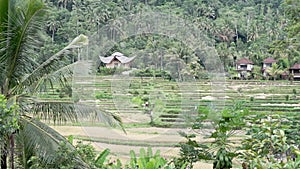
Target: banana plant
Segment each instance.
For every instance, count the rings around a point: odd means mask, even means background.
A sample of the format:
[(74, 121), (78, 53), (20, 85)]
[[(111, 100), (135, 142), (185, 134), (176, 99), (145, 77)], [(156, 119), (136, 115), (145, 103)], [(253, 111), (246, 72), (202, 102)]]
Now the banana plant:
[(140, 149), (140, 153), (138, 159), (136, 153), (132, 150), (130, 151), (130, 155), (131, 159), (130, 160), (130, 164), (125, 167), (125, 168), (130, 169), (160, 169), (162, 168), (169, 169), (167, 165), (167, 160), (160, 156), (160, 152), (158, 149), (153, 155), (152, 149), (150, 146), (147, 151), (147, 153), (144, 148), (142, 148)]

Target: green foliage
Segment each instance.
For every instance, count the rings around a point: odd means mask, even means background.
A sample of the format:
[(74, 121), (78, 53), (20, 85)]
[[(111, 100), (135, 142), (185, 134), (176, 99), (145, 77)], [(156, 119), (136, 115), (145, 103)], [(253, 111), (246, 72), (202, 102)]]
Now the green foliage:
[(131, 101), (133, 101), (131, 102), (137, 105), (140, 106), (143, 104), (144, 104), (144, 102), (140, 96), (135, 96), (137, 97), (133, 97)]
[[(100, 164), (98, 160), (104, 152), (108, 151), (109, 150), (105, 150), (100, 154), (99, 154), (98, 158), (95, 160), (96, 155), (95, 150), (95, 148), (90, 144), (83, 144), (83, 143), (79, 141), (76, 145), (75, 147), (79, 156), (80, 156), (80, 159), (84, 161), (84, 162), (90, 166), (96, 166)], [(104, 162), (103, 160), (102, 165)]]
[(113, 68), (99, 67), (99, 68), (98, 72), (102, 75), (111, 75), (115, 74), (117, 68)]
[(233, 147), (237, 143), (228, 139), (235, 135), (236, 132), (243, 127), (245, 123), (242, 117), (248, 114), (248, 111), (242, 109), (242, 103), (239, 102), (230, 108), (225, 109), (221, 111), (219, 117), (217, 113), (210, 109), (205, 107), (198, 107), (198, 115), (194, 123), (192, 128), (198, 133), (202, 133), (201, 131), (208, 128), (213, 128), (211, 132), (207, 136), (208, 138), (212, 138), (213, 140), (210, 146), (203, 144), (198, 143), (194, 140), (190, 139), (195, 137), (195, 135), (188, 135), (182, 132), (181, 135), (187, 139), (187, 142), (181, 144), (181, 156), (178, 161), (182, 164), (186, 163), (190, 167), (192, 167), (194, 162), (202, 160), (209, 160), (213, 161), (213, 169), (228, 169), (232, 167), (233, 158), (237, 156), (237, 155)]
[(289, 95), (286, 95), (285, 98), (286, 101), (290, 100), (289, 99)]
[(100, 153), (95, 161), (95, 166), (99, 168), (105, 168), (105, 162), (107, 162), (107, 156), (109, 155), (110, 151), (109, 149), (106, 149)]
[(38, 158), (34, 156), (30, 159), (31, 167), (33, 169), (40, 169), (45, 168), (54, 169), (58, 168), (65, 169), (84, 168), (99, 169), (121, 169), (121, 167), (117, 168), (117, 166), (121, 166), (119, 160), (117, 164), (115, 164), (111, 163), (108, 158), (109, 153), (110, 155), (110, 150), (108, 149), (103, 150), (102, 152), (97, 155), (96, 154), (95, 148), (90, 144), (84, 144), (80, 141), (79, 140), (75, 146), (75, 150), (70, 147), (66, 142), (61, 142), (56, 152), (57, 156), (55, 161), (52, 162), (54, 163), (49, 164), (45, 164)]
[(95, 94), (95, 98), (98, 99), (112, 99), (113, 98), (112, 94), (107, 92), (108, 91), (101, 91), (103, 92), (98, 92)]
[[(0, 141), (6, 144), (0, 146), (1, 164), (1, 168), (29, 168), (30, 164), (27, 161), (31, 159), (34, 161), (34, 157), (45, 165), (45, 163), (52, 163), (56, 155), (63, 157), (67, 154), (59, 153), (54, 153), (58, 147), (59, 142), (66, 139), (65, 138), (45, 124), (36, 119), (42, 119), (57, 122), (77, 120), (78, 116), (77, 112), (81, 114), (95, 112), (103, 114), (102, 118), (112, 124), (115, 120), (120, 121), (117, 116), (109, 115), (100, 110), (87, 105), (80, 105), (80, 110), (75, 108), (76, 106), (71, 99), (67, 100), (59, 99), (49, 101), (39, 98), (39, 94), (57, 86), (62, 89), (60, 97), (68, 96), (72, 97), (72, 92), (70, 87), (66, 88), (69, 84), (73, 71), (70, 64), (76, 61), (74, 57), (80, 49), (88, 44), (88, 37), (77, 32), (63, 41), (52, 50), (48, 50), (48, 45), (47, 33), (45, 27), (48, 15), (48, 9), (43, 0), (5, 0), (0, 2), (0, 89), (1, 92), (8, 101), (5, 109), (1, 110), (1, 139), (3, 139), (2, 134), (9, 134), (10, 136)], [(16, 111), (10, 111), (15, 109), (12, 103), (16, 103), (20, 108), (18, 109), (20, 117)], [(56, 31), (51, 23), (51, 27), (50, 31), (52, 35)], [(66, 159), (62, 158), (60, 162), (64, 163), (68, 166)], [(56, 38), (52, 38), (52, 45)], [(71, 30), (69, 34), (65, 34), (66, 37), (71, 34)], [(83, 162), (78, 158), (78, 163)], [(66, 150), (62, 145), (61, 149)], [(111, 121), (106, 119), (111, 117)], [(67, 152), (72, 156), (72, 152)], [(71, 169), (74, 164), (70, 164)], [(2, 125), (4, 129), (2, 132)]]
[(172, 78), (170, 74), (171, 73), (166, 72), (168, 71), (158, 70), (152, 69), (146, 68), (148, 69), (138, 70), (134, 71), (133, 75), (137, 77), (162, 77), (162, 78), (171, 80)]
[(273, 62), (272, 67), (268, 67), (266, 70), (266, 71), (270, 77), (271, 76), (273, 79), (274, 80), (276, 80), (279, 75), (283, 73), (283, 70), (282, 69), (278, 64), (274, 63)]
[(101, 75), (105, 75), (103, 76), (109, 75), (120, 74), (125, 71), (128, 70), (128, 69), (120, 67), (119, 68), (113, 67), (115, 68), (109, 68), (100, 66), (98, 69), (98, 74)]
[(228, 169), (232, 168), (232, 161), (234, 156), (235, 158), (236, 154), (234, 153), (232, 153), (225, 149), (226, 148), (221, 147), (217, 152), (216, 154), (216, 158), (213, 163), (213, 168), (216, 169)]
[(183, 132), (179, 132), (179, 134), (183, 137), (187, 139), (187, 141), (183, 143), (180, 143), (180, 158), (175, 159), (174, 161), (176, 168), (183, 166), (190, 168), (192, 168), (194, 163), (200, 160), (211, 160), (213, 159), (213, 155), (210, 151), (209, 153), (209, 146), (202, 144), (197, 143), (197, 142), (195, 139), (196, 135), (194, 134), (187, 134)]
[(80, 168), (79, 166), (78, 159), (78, 153), (70, 148), (66, 142), (60, 142), (59, 146), (56, 152), (56, 160), (51, 163), (49, 163), (45, 164), (42, 159), (41, 159), (36, 156), (32, 156), (28, 163), (30, 163), (30, 168), (33, 169), (41, 169), (45, 168), (54, 169), (58, 168), (65, 169), (72, 169), (77, 167)]
[(159, 169), (163, 168), (168, 169), (170, 168), (165, 165), (167, 165), (167, 161), (162, 157), (160, 156), (160, 152), (158, 149), (153, 155), (152, 148), (149, 147), (147, 152), (144, 148), (142, 148), (140, 149), (140, 153), (138, 158), (134, 151), (131, 150), (130, 153), (130, 164), (126, 165), (125, 168), (128, 169), (137, 169), (141, 168), (146, 169)]
[(249, 168), (260, 168), (264, 169), (271, 168), (276, 168), (280, 169), (287, 168), (292, 168), (292, 166), (296, 168), (300, 167), (299, 159), (296, 159), (300, 152), (297, 144), (299, 140), (296, 135), (289, 135), (292, 134), (288, 132), (292, 126), (290, 122), (295, 120), (290, 119), (286, 119), (281, 116), (275, 115), (269, 115), (267, 116), (257, 116), (249, 121), (249, 128), (247, 134), (249, 137), (244, 140), (240, 151), (239, 152), (239, 156)]
[(135, 95), (139, 95), (139, 92), (136, 90), (132, 91), (131, 89), (128, 93)]
[(7, 102), (6, 98), (2, 95), (0, 93), (0, 144), (1, 144), (6, 140), (6, 136), (7, 137), (15, 132), (19, 129), (19, 123), (18, 125), (19, 119), (18, 106), (14, 103), (12, 104)]
[[(104, 3), (99, 1), (85, 0), (87, 1), (72, 1), (46, 0), (53, 12), (44, 26), (49, 40), (46, 41), (46, 49), (43, 53), (53, 51), (79, 33), (87, 34), (93, 32), (93, 37), (102, 37), (101, 32), (105, 26), (107, 28), (108, 38), (114, 39), (116, 35), (126, 36), (124, 30), (120, 29), (123, 22), (108, 22), (113, 21), (121, 16), (128, 16), (134, 14), (146, 13), (151, 10), (157, 10), (169, 13), (171, 17), (176, 17), (191, 20), (196, 27), (201, 31), (206, 34), (215, 42), (216, 51), (224, 65), (225, 70), (229, 70), (230, 74), (236, 60), (245, 56), (250, 58), (255, 64), (260, 66), (263, 59), (269, 57), (273, 57), (279, 60), (286, 59), (285, 68), (300, 60), (299, 57), (299, 19), (298, 15), (299, 11), (299, 2), (296, 0), (289, 0), (259, 1), (254, 0), (242, 1), (232, 1), (216, 0), (212, 2), (206, 1), (197, 1), (189, 0), (169, 2), (161, 1), (131, 1), (133, 2), (108, 0)], [(137, 74), (149, 77), (158, 76), (164, 76), (171, 79), (184, 79), (185, 72), (196, 78), (210, 78), (206, 70), (205, 72), (205, 54), (200, 52), (195, 53), (194, 49), (189, 49), (188, 44), (183, 44), (175, 38), (171, 38), (166, 36), (144, 34), (126, 38), (114, 46), (107, 54), (119, 51), (125, 54), (134, 54), (138, 56), (136, 59), (136, 67), (140, 69), (147, 69), (168, 70), (170, 75), (157, 74), (150, 71)], [(184, 65), (180, 71), (174, 70), (174, 65), (167, 69), (169, 61), (179, 61)], [(255, 69), (254, 79), (261, 79), (260, 72)], [(113, 72), (109, 72), (103, 74), (113, 74)], [(230, 76), (233, 78), (237, 76)]]
[[(111, 162), (109, 158), (110, 152), (109, 148), (104, 150), (96, 157), (95, 149), (89, 144), (83, 144), (79, 141), (76, 146), (76, 151), (70, 151), (70, 148), (65, 145), (67, 144), (62, 143), (59, 148), (57, 152), (59, 156), (59, 160), (54, 163), (45, 167), (52, 169), (56, 168), (69, 169), (77, 168), (78, 158), (83, 159), (86, 164), (89, 164), (86, 167), (93, 169), (135, 169), (175, 169), (165, 158), (161, 157), (159, 149), (154, 154), (151, 147), (148, 148), (147, 151), (143, 148), (141, 148), (138, 157), (132, 149), (130, 152), (130, 161), (124, 166), (118, 158), (115, 162)], [(42, 169), (42, 167), (37, 159), (30, 160), (35, 163), (34, 168)]]
[(59, 97), (61, 98), (68, 97), (72, 97), (72, 90), (71, 86), (65, 86), (61, 89), (56, 89), (56, 93), (57, 91), (59, 93)]

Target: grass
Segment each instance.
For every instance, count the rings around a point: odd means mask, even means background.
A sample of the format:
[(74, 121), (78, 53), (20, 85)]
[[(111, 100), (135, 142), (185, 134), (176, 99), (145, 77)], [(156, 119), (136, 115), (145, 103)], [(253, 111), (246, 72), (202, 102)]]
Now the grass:
[[(186, 121), (185, 112), (196, 112), (194, 107), (203, 106), (210, 106), (220, 108), (227, 106), (232, 106), (236, 100), (245, 102), (244, 107), (252, 111), (269, 111), (296, 112), (300, 112), (299, 108), (281, 105), (275, 106), (261, 105), (269, 103), (299, 104), (299, 100), (296, 93), (300, 83), (296, 82), (292, 85), (287, 81), (281, 81), (229, 80), (220, 85), (225, 85), (226, 90), (215, 91), (212, 83), (208, 80), (188, 82), (177, 82), (164, 80), (160, 78), (129, 78), (130, 84), (122, 91), (113, 91), (118, 89), (112, 89), (112, 83), (119, 83), (123, 82), (108, 76), (98, 76), (93, 79), (93, 83), (84, 83), (76, 86), (78, 91), (78, 95), (87, 96), (87, 98), (100, 99), (100, 102), (97, 103), (102, 109), (121, 112), (125, 114), (130, 111), (140, 113), (144, 113), (142, 105), (147, 100), (155, 105), (153, 110), (156, 126), (164, 127), (177, 126), (177, 122)], [(40, 97), (51, 100), (60, 98), (56, 88), (41, 94)], [(203, 97), (212, 96), (216, 100), (201, 100)], [(138, 126), (144, 122), (136, 122)], [(81, 78), (85, 82), (89, 79)], [(217, 98), (226, 96), (226, 99)], [(264, 98), (259, 98), (259, 96), (264, 96)], [(171, 111), (176, 109), (176, 113)]]

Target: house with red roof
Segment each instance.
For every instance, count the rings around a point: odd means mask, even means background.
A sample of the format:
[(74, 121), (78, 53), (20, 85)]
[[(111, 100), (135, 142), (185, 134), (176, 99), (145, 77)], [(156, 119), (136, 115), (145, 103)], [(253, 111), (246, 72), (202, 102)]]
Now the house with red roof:
[(270, 69), (274, 63), (278, 63), (276, 62), (278, 61), (270, 57), (268, 59), (267, 57), (264, 61), (263, 59), (262, 72), (265, 77), (269, 75), (268, 74), (266, 71), (269, 67)]
[(110, 56), (109, 57), (105, 57), (99, 56), (100, 59), (102, 63), (104, 63), (107, 68), (118, 68), (116, 67), (130, 68), (130, 65), (132, 61), (133, 61), (135, 57), (128, 57), (123, 54), (119, 52), (116, 52), (114, 53)]
[(253, 70), (253, 64), (254, 66), (253, 62), (246, 58), (242, 58), (242, 59), (237, 60), (236, 65), (236, 70), (238, 73), (238, 77), (241, 78), (245, 79), (246, 78), (249, 76), (249, 72), (251, 74)]
[(294, 64), (290, 69), (289, 67), (289, 72), (294, 80), (300, 80), (300, 64)]

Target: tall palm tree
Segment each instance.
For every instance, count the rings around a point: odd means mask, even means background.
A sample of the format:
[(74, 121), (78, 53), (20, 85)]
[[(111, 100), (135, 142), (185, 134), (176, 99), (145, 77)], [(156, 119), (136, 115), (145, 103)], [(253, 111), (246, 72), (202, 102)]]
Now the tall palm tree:
[[(83, 35), (78, 36), (66, 47), (43, 62), (40, 62), (38, 52), (41, 45), (42, 45), (41, 36), (42, 25), (46, 24), (44, 20), (47, 10), (42, 0), (0, 0), (0, 85), (1, 93), (7, 101), (8, 108), (13, 104), (19, 105), (18, 129), (10, 134), (1, 137), (6, 140), (0, 143), (1, 169), (8, 168), (8, 160), (10, 163), (10, 168), (14, 168), (16, 164), (24, 168), (30, 168), (29, 160), (34, 156), (39, 158), (42, 162), (49, 163), (55, 161), (55, 153), (60, 142), (65, 140), (65, 138), (48, 126), (37, 119), (41, 119), (59, 121), (75, 121), (79, 118), (89, 116), (93, 118), (97, 118), (111, 125), (121, 125), (120, 119), (116, 116), (108, 112), (102, 111), (92, 106), (77, 104), (71, 101), (62, 101), (58, 100), (52, 101), (46, 101), (34, 96), (43, 88), (49, 86), (58, 85), (64, 87), (69, 85), (69, 80), (72, 74), (72, 68), (76, 63), (69, 65), (67, 61), (71, 58), (70, 54), (72, 50), (87, 45), (88, 41), (87, 37)], [(88, 167), (78, 158), (79, 167), (84, 168)], [(13, 161), (16, 157), (16, 162)]]
[(53, 18), (47, 22), (47, 26), (52, 35), (51, 34), (52, 44), (54, 41), (54, 37), (56, 32), (59, 28), (61, 23), (58, 21), (54, 19), (56, 18)]

